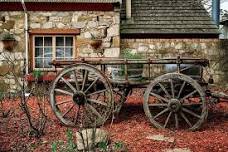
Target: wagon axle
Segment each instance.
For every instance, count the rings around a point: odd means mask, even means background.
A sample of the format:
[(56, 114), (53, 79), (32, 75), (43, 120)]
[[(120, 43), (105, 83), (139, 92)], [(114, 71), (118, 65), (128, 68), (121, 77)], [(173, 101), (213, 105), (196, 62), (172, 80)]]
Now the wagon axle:
[(74, 103), (76, 103), (78, 105), (84, 105), (87, 101), (86, 94), (85, 96), (84, 92), (80, 91), (76, 91), (78, 92), (74, 93), (73, 98)]
[(181, 104), (179, 100), (177, 99), (171, 99), (169, 103), (168, 102), (168, 107), (170, 111), (174, 112), (178, 112), (181, 108), (182, 105)]

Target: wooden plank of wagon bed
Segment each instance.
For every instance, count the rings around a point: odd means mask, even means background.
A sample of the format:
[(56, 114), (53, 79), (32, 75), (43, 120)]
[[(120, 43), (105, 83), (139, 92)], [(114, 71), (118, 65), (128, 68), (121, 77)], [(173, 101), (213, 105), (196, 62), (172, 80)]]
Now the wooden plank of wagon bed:
[(85, 63), (95, 65), (113, 65), (132, 64), (192, 64), (206, 66), (209, 64), (209, 60), (205, 59), (195, 58), (173, 58), (155, 59), (150, 59), (152, 58), (144, 59), (130, 59), (112, 58), (102, 57), (92, 58), (86, 57), (88, 58), (77, 58), (73, 60), (53, 60), (51, 64), (55, 66), (59, 66), (70, 65), (77, 63)]

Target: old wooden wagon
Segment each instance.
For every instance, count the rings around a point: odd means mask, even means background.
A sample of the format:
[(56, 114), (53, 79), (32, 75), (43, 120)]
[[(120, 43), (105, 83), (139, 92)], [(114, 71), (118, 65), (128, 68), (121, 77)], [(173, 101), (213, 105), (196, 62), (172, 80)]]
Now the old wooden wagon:
[[(143, 107), (146, 115), (154, 126), (158, 128), (171, 128), (178, 129), (178, 128), (194, 130), (198, 129), (207, 118), (209, 101), (213, 98), (222, 97), (212, 93), (208, 88), (208, 84), (203, 77), (206, 73), (204, 69), (209, 65), (208, 59), (200, 59), (182, 58), (178, 57), (170, 59), (132, 59), (106, 58), (79, 58), (74, 60), (54, 61), (51, 63), (57, 68), (63, 68), (58, 74), (51, 87), (50, 96), (51, 107), (59, 120), (65, 125), (75, 127), (88, 127), (102, 125), (114, 114), (118, 113), (122, 105), (133, 88), (144, 88), (144, 97)], [(166, 74), (153, 78), (153, 68), (159, 64), (164, 70)], [(225, 94), (223, 97), (228, 98)]]

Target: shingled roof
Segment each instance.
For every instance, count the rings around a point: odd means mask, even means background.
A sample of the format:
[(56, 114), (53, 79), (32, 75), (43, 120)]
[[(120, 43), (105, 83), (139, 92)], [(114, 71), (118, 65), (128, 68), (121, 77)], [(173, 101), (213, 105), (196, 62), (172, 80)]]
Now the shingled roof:
[(123, 0), (121, 15), (122, 22), (121, 25), (121, 35), (128, 34), (186, 34), (210, 34), (219, 35), (218, 30), (216, 25), (212, 21), (208, 13), (199, 1), (201, 0), (132, 0), (132, 20), (126, 20), (126, 0)]

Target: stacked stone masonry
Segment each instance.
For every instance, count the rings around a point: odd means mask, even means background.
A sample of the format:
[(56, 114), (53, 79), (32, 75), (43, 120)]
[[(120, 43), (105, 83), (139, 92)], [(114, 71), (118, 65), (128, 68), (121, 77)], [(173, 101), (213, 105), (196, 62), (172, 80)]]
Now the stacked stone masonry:
[[(127, 48), (131, 49), (133, 53), (137, 53), (143, 56), (148, 58), (148, 57), (157, 59), (162, 58), (170, 58), (179, 56), (183, 57), (192, 58), (190, 57), (197, 58), (204, 58), (209, 59), (210, 63), (210, 68), (206, 70), (212, 74), (214, 79), (216, 83), (224, 84), (228, 84), (228, 42), (227, 40), (211, 39), (121, 39), (121, 51)], [(156, 65), (151, 67), (153, 72), (151, 74), (155, 77), (164, 73), (165, 73), (164, 69), (164, 65)], [(148, 75), (147, 70), (143, 74)], [(208, 76), (207, 72), (204, 74)]]
[[(113, 56), (113, 54), (117, 57), (119, 56), (120, 48), (120, 34), (119, 30), (120, 20), (119, 12), (113, 11), (104, 12), (102, 11), (75, 11), (53, 12), (55, 11), (47, 12), (37, 12), (28, 11), (28, 24), (29, 30), (34, 29), (80, 29), (80, 34), (76, 36), (76, 40), (89, 39), (95, 38), (96, 39), (102, 39), (102, 50), (98, 53), (89, 45), (84, 45), (76, 46), (76, 52), (77, 56), (86, 57), (93, 57), (101, 55), (109, 56)], [(0, 12), (0, 34), (4, 32), (9, 32), (14, 34), (16, 39), (18, 43), (15, 49), (10, 53), (3, 50), (3, 46), (0, 42), (0, 50), (1, 54), (0, 57), (0, 69), (4, 69), (5, 73), (9, 76), (10, 71), (4, 58), (6, 53), (11, 58), (15, 58), (15, 55), (19, 57), (24, 56), (25, 48), (25, 32), (24, 34), (25, 22), (24, 13), (21, 11), (14, 11), (10, 12)], [(13, 77), (8, 76), (8, 77), (5, 81), (5, 75), (0, 78), (1, 86), (5, 86), (10, 89), (15, 88), (15, 82), (13, 82)], [(19, 58), (20, 64), (23, 64), (23, 60)], [(22, 67), (20, 70), (22, 71)], [(102, 54), (99, 53), (102, 52)]]

